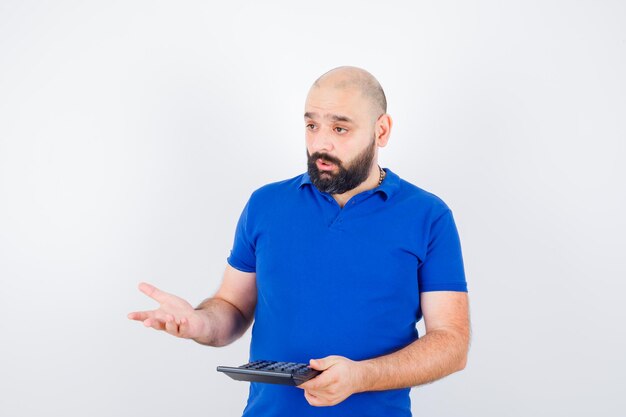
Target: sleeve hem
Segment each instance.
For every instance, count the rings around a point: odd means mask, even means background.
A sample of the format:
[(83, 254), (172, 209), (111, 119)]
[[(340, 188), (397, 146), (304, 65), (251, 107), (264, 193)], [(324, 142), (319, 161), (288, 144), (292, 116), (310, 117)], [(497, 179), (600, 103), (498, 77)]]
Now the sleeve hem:
[(460, 283), (437, 283), (429, 285), (424, 285), (420, 288), (419, 292), (443, 291), (451, 291), (464, 292), (468, 292), (467, 283)]
[(238, 261), (234, 262), (232, 255), (227, 258), (227, 260), (228, 264), (232, 266), (234, 268), (243, 272), (256, 272), (256, 268), (247, 266), (242, 263)]

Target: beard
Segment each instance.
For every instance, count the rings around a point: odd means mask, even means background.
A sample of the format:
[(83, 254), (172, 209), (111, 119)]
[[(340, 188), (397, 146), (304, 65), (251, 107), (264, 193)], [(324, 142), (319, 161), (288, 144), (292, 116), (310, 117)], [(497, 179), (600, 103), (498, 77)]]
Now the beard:
[[(342, 162), (337, 159), (326, 154), (315, 152), (312, 156), (306, 149), (308, 173), (312, 182), (320, 192), (325, 192), (331, 194), (342, 194), (353, 189), (362, 183), (368, 178), (375, 153), (375, 136), (372, 136), (372, 142), (359, 154), (358, 154), (347, 168), (343, 166)], [(335, 164), (338, 173), (330, 171), (321, 171), (317, 166), (316, 161), (319, 159)]]

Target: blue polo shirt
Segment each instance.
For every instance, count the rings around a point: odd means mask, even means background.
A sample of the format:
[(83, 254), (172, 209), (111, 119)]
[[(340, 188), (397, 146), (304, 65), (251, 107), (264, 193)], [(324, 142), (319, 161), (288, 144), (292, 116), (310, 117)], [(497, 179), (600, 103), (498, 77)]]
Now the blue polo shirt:
[[(386, 167), (386, 177), (381, 185), (353, 196), (342, 209), (329, 193), (321, 192), (311, 183), (308, 173), (260, 187), (250, 195), (237, 224), (233, 247), (226, 262), (244, 272), (256, 272), (257, 298), (249, 360), (272, 360), (308, 363), (310, 359), (339, 354), (353, 360), (362, 360), (391, 353), (404, 347), (419, 338), (415, 323), (422, 318), (419, 294), (426, 291), (467, 291), (460, 242), (451, 210), (440, 198), (402, 179)], [(291, 386), (257, 383), (250, 383), (248, 400), (243, 415), (247, 417), (364, 416), (411, 416), (409, 388), (358, 393), (332, 407), (315, 407), (308, 404), (301, 389)]]

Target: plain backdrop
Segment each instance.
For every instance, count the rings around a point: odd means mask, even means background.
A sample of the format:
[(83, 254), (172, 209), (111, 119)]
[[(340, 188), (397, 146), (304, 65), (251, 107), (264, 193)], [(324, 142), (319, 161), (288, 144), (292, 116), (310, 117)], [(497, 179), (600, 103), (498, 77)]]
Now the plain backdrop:
[(415, 416), (623, 416), (626, 337), (624, 321), (626, 202), (626, 4), (622, 1), (436, 1), (397, 2), (349, 1), (283, 2), (45, 1), (0, 1), (0, 416), (238, 416), (243, 412), (249, 386), (215, 371), (216, 365), (239, 365), (247, 362), (250, 332), (226, 348), (213, 348), (158, 332), (126, 318), (128, 312), (156, 308), (157, 304), (136, 289), (145, 280), (196, 305), (218, 289), (231, 247), (237, 218), (253, 189), (306, 172), (303, 113), (307, 89), (319, 75), (342, 64), (368, 69), (384, 86), (394, 124), (388, 146), (380, 149), (379, 162), (408, 181), (439, 196), (452, 208), (460, 235), (469, 289), (473, 337), (467, 369), (410, 392)]

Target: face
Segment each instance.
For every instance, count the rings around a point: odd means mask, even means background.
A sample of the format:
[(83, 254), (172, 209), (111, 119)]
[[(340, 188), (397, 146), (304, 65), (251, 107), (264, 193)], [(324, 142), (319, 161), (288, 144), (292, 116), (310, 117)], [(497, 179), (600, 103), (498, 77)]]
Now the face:
[(318, 87), (313, 87), (307, 97), (305, 108), (305, 119), (308, 173), (313, 184), (322, 192), (333, 194), (341, 194), (353, 189), (365, 181), (370, 174), (376, 152), (376, 142), (370, 110), (367, 103), (359, 94), (353, 91)]
[[(369, 176), (375, 154), (376, 144), (374, 135), (372, 136), (370, 145), (355, 157), (348, 167), (344, 166), (343, 162), (335, 158), (322, 153), (315, 152), (312, 156), (307, 149), (308, 171), (312, 183), (322, 192), (326, 192), (332, 194), (342, 194), (356, 187), (366, 180)], [(319, 161), (321, 158), (324, 162)]]

